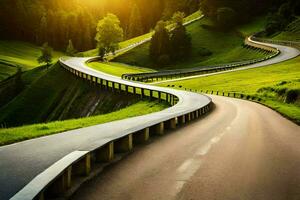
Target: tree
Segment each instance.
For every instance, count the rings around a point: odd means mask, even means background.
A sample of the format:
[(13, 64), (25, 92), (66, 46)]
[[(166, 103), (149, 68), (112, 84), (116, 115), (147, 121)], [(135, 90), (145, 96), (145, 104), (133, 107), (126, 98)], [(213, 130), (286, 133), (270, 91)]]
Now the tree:
[(185, 14), (182, 12), (178, 12), (180, 11), (176, 12), (175, 12), (172, 17), (172, 22), (176, 24), (176, 26), (181, 25), (182, 25), (184, 20)]
[(67, 46), (66, 50), (66, 54), (69, 56), (74, 56), (75, 55), (77, 51), (74, 47), (72, 41), (73, 40), (69, 40), (68, 46)]
[(52, 61), (52, 48), (48, 46), (48, 43), (44, 43), (42, 48), (41, 51), (42, 54), (37, 60), (40, 64), (45, 63), (46, 63), (47, 67), (47, 69), (50, 65)]
[(133, 4), (129, 21), (128, 37), (131, 38), (138, 36), (143, 34), (143, 30), (141, 16), (140, 11), (137, 5), (135, 4)]
[(160, 60), (160, 57), (164, 56), (169, 56), (169, 51), (170, 43), (168, 30), (166, 28), (166, 23), (163, 21), (159, 21), (156, 26), (154, 35), (152, 37), (150, 45), (150, 56), (153, 61), (156, 62)]
[(98, 56), (100, 56), (103, 61), (103, 59), (105, 54), (112, 52), (113, 53), (117, 50), (118, 46), (118, 43), (122, 41), (123, 39), (123, 30), (120, 26), (120, 22), (116, 15), (108, 13), (106, 17), (99, 21), (97, 27), (97, 32), (95, 40), (96, 40), (98, 44), (99, 52), (103, 52)]
[(187, 57), (189, 56), (191, 49), (191, 38), (190, 36), (187, 32), (185, 26), (183, 26), (184, 13), (177, 12), (176, 14), (175, 12), (172, 18), (173, 20), (176, 24), (175, 29), (171, 32), (170, 43), (170, 55), (173, 60), (182, 60)]

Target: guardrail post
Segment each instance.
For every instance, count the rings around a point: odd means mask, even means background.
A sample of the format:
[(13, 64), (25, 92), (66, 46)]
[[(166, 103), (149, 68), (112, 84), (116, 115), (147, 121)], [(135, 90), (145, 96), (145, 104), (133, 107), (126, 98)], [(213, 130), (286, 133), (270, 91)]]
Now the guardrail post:
[(102, 90), (103, 86), (103, 79), (100, 79), (100, 87)]
[(177, 120), (178, 119), (174, 118), (167, 121), (167, 128), (172, 129), (176, 129)]
[(189, 114), (186, 114), (186, 122), (192, 121), (191, 120), (191, 113), (187, 113)]
[(136, 87), (133, 87), (133, 94), (136, 95)]
[(194, 120), (195, 118), (195, 113), (193, 112), (190, 113), (191, 117), (191, 120)]
[(162, 122), (158, 124), (153, 126), (151, 129), (151, 132), (158, 135), (163, 135), (164, 133), (164, 122)]
[[(70, 166), (51, 184), (47, 191), (49, 192), (51, 196), (59, 196), (64, 193), (67, 189), (71, 187), (72, 168), (72, 167), (73, 166)], [(38, 199), (43, 199), (45, 198), (44, 193), (45, 192), (41, 192), (38, 197), (40, 198)]]
[(118, 84), (118, 89), (121, 94), (122, 91), (121, 84), (119, 82)]
[(196, 117), (197, 118), (199, 118), (200, 114), (199, 115), (199, 110), (197, 110), (195, 111)]
[(89, 152), (84, 158), (79, 161), (73, 166), (74, 172), (76, 174), (81, 175), (88, 176), (91, 170), (91, 156)]
[(179, 124), (185, 124), (186, 120), (185, 122), (185, 115), (181, 116), (178, 118)]
[(154, 91), (150, 90), (150, 100), (154, 99), (153, 98), (153, 92)]
[(161, 101), (161, 92), (159, 90), (158, 95), (158, 99), (160, 103)]
[(125, 136), (122, 138), (118, 139), (115, 143), (115, 151), (121, 153), (127, 152), (132, 150), (133, 146), (132, 134), (128, 134), (130, 135)]
[(111, 142), (109, 143), (97, 150), (96, 149), (95, 155), (97, 163), (98, 162), (108, 162), (114, 159), (114, 142)]
[(112, 82), (112, 91), (114, 91), (115, 87), (115, 82)]
[(133, 140), (134, 144), (144, 143), (148, 141), (150, 137), (149, 128), (146, 128), (134, 134), (133, 135)]
[(141, 88), (141, 98), (144, 98), (144, 88)]

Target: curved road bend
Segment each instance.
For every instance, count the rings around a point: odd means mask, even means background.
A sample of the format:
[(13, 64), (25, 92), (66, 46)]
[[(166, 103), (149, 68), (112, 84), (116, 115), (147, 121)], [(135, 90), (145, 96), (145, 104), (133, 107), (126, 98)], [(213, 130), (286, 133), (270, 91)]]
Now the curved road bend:
[(161, 200), (177, 199), (182, 200), (231, 200), (235, 199), (250, 200), (300, 200), (300, 127), (281, 116), (271, 109), (255, 103), (242, 100), (216, 96), (212, 96), (213, 100), (216, 105), (215, 111), (201, 120), (195, 122), (161, 138), (153, 141), (150, 145), (142, 147), (120, 162), (107, 169), (95, 179), (86, 184), (73, 195), (74, 200), (86, 199), (91, 200)]
[(35, 177), (56, 162), (73, 151), (80, 150), (89, 150), (93, 147), (99, 147), (102, 145), (114, 140), (164, 121), (195, 111), (209, 104), (212, 100), (206, 96), (190, 92), (183, 91), (137, 83), (127, 81), (120, 78), (99, 72), (88, 67), (84, 63), (91, 58), (68, 58), (64, 60), (62, 58), (60, 61), (78, 71), (103, 79), (122, 84), (139, 88), (150, 89), (167, 93), (177, 96), (179, 100), (177, 104), (162, 111), (141, 116), (112, 122), (89, 127), (65, 132), (35, 139), (29, 140), (14, 144), (0, 147), (0, 199), (8, 199), (19, 191)]
[(173, 79), (162, 81), (151, 83), (151, 85), (153, 85), (161, 83), (171, 82), (175, 81), (186, 80), (201, 77), (211, 76), (214, 75), (227, 73), (235, 71), (239, 71), (249, 69), (267, 66), (270, 65), (275, 64), (292, 59), (300, 55), (300, 51), (298, 49), (291, 47), (275, 44), (266, 43), (255, 41), (251, 39), (249, 36), (248, 40), (253, 43), (259, 44), (272, 47), (279, 49), (281, 53), (277, 56), (271, 59), (261, 62), (254, 64), (241, 67), (231, 70), (217, 72), (206, 74), (191, 76), (175, 79)]

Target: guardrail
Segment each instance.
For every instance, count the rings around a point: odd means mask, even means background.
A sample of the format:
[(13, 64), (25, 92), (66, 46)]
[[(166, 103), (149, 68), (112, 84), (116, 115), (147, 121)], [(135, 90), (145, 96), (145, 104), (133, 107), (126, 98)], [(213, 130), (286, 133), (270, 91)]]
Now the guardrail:
[(277, 40), (268, 39), (264, 38), (261, 38), (254, 36), (252, 38), (257, 41), (267, 43), (277, 44), (287, 46), (294, 47), (300, 49), (300, 42), (295, 41), (291, 41)]
[[(114, 92), (122, 92), (125, 94), (131, 93), (140, 97), (165, 102), (173, 106), (172, 109), (177, 111), (173, 114), (167, 111), (158, 118), (138, 127), (132, 128), (121, 133), (117, 134), (113, 137), (102, 140), (98, 145), (94, 145), (88, 149), (74, 151), (58, 161), (36, 177), (14, 196), (10, 199), (17, 200), (44, 199), (61, 197), (71, 192), (76, 185), (90, 177), (93, 173), (114, 160), (116, 154), (130, 152), (133, 148), (135, 144), (141, 144), (147, 142), (152, 135), (163, 135), (167, 129), (174, 129), (204, 115), (209, 112), (212, 107), (212, 103), (211, 99), (202, 95), (187, 92), (183, 93), (179, 91), (156, 87), (142, 84), (134, 83), (106, 75), (99, 72), (100, 76), (95, 76), (93, 70), (83, 71), (89, 68), (80, 65), (93, 60), (94, 58), (84, 60), (79, 64), (82, 68), (73, 67), (72, 62), (68, 63), (68, 59), (61, 58), (60, 63), (63, 68), (78, 77), (87, 81), (94, 85), (106, 90), (110, 90)], [(183, 106), (186, 95), (187, 97), (192, 96), (189, 102), (193, 102), (196, 96), (206, 99), (203, 103), (198, 103), (199, 106), (194, 107), (195, 101), (187, 110), (187, 105)]]
[(273, 54), (260, 59), (256, 59), (247, 61), (237, 62), (232, 63), (213, 66), (203, 67), (192, 68), (186, 69), (169, 70), (158, 72), (147, 73), (125, 74), (122, 75), (122, 79), (130, 80), (133, 81), (146, 82), (161, 81), (171, 79), (176, 79), (185, 77), (211, 73), (222, 71), (232, 70), (240, 67), (258, 63), (268, 60), (275, 57), (280, 54), (280, 51), (276, 48), (275, 48), (260, 44), (257, 44), (251, 41), (251, 37), (246, 39), (245, 40), (244, 44), (251, 47), (252, 48), (260, 49), (268, 53), (272, 53)]

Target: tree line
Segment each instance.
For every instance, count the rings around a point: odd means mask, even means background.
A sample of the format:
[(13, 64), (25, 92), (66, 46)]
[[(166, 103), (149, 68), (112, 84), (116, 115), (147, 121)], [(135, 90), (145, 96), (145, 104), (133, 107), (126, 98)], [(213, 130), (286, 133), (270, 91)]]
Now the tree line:
[(257, 15), (269, 13), (269, 17), (270, 16), (278, 15), (274, 17), (271, 17), (273, 21), (284, 21), (283, 25), (286, 21), (281, 19), (286, 17), (289, 19), (294, 15), (299, 15), (300, 9), (300, 0), (201, 0), (200, 4), (200, 8), (205, 15), (209, 17), (222, 29), (230, 29), (234, 26), (243, 23), (247, 22)]
[(1, 38), (22, 40), (41, 45), (47, 42), (51, 47), (61, 50), (65, 50), (71, 41), (74, 48), (80, 51), (91, 49), (96, 47), (96, 28), (99, 20), (106, 16), (108, 12), (113, 13), (120, 19), (120, 25), (124, 31), (124, 39), (131, 38), (143, 34), (153, 28), (158, 20), (163, 19), (167, 19), (171, 17), (173, 13), (179, 10), (189, 14), (199, 9), (199, 0), (131, 0), (86, 0), (84, 1), (74, 0), (3, 0), (0, 3), (0, 34)]

